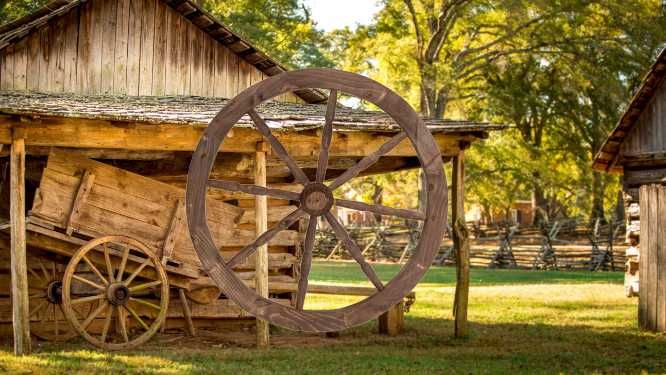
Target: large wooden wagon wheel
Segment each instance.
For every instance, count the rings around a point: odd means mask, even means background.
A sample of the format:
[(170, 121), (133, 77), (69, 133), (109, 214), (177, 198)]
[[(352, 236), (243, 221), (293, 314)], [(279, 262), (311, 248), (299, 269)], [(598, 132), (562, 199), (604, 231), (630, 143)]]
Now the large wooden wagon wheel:
[[(169, 296), (169, 286), (166, 272), (160, 261), (146, 245), (134, 239), (124, 236), (105, 236), (91, 241), (80, 248), (71, 259), (65, 271), (62, 289), (63, 309), (68, 320), (76, 331), (89, 342), (101, 348), (109, 350), (119, 350), (135, 347), (145, 342), (155, 334), (166, 318)], [(82, 318), (75, 313), (76, 305), (97, 301), (97, 307), (89, 314)], [(99, 326), (97, 322), (101, 322), (101, 331)]]
[[(371, 320), (396, 304), (413, 289), (431, 264), (439, 248), (447, 215), (447, 190), (440, 151), (432, 136), (419, 117), (405, 101), (388, 88), (370, 79), (355, 74), (327, 69), (313, 69), (284, 73), (267, 79), (249, 88), (230, 101), (216, 116), (205, 131), (193, 155), (188, 176), (186, 202), (188, 223), (194, 246), (205, 270), (225, 294), (250, 313), (277, 325), (296, 330), (311, 332), (339, 331)], [(210, 187), (299, 202), (299, 208), (284, 218), (273, 228), (262, 234), (226, 263), (219, 254), (206, 220), (206, 191)], [(315, 181), (310, 181), (254, 108), (261, 103), (286, 92), (307, 88), (317, 88), (330, 90)], [(425, 175), (427, 195), (426, 212), (375, 205), (333, 198), (333, 191), (371, 166), (406, 139), (412, 143)], [(338, 238), (377, 290), (375, 294), (355, 304), (334, 310), (303, 310), (312, 258), (317, 219), (322, 216), (327, 220)], [(330, 210), (333, 205), (398, 217), (423, 221), (423, 232), (414, 254), (397, 275), (388, 283), (382, 282), (370, 264), (364, 259), (360, 249)], [(272, 152), (287, 165), (297, 183), (304, 185), (301, 193), (217, 180), (208, 180), (222, 142), (236, 122), (247, 113), (272, 148)], [(258, 295), (233, 273), (232, 268), (244, 260), (279, 232), (288, 228), (302, 218), (310, 218), (305, 238), (296, 307), (281, 305)], [(342, 92), (373, 103), (389, 115), (402, 130), (373, 152), (330, 182), (324, 182), (326, 173), (334, 126), (338, 92)]]
[[(29, 311), (31, 323), (31, 333), (42, 340), (63, 342), (77, 336), (77, 333), (66, 320), (62, 307), (62, 271), (63, 265), (51, 260), (39, 257), (30, 257), (28, 266), (29, 278)], [(79, 306), (75, 313), (80, 316), (90, 312), (91, 302)]]

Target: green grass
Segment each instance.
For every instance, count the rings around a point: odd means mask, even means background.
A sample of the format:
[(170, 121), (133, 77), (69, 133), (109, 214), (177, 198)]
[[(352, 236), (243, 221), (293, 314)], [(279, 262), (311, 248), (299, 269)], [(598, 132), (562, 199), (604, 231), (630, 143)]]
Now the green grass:
[[(63, 345), (39, 344), (34, 355), (16, 359), (11, 354), (11, 347), (5, 343), (0, 352), (0, 371), (10, 372), (63, 373), (232, 373), (307, 373), (311, 374), (346, 373), (419, 373), (455, 373), (468, 374), (491, 373), (666, 373), (666, 340), (664, 336), (640, 332), (636, 327), (636, 300), (623, 297), (622, 273), (547, 272), (473, 270), (469, 312), (471, 335), (467, 340), (453, 339), (451, 315), (454, 269), (433, 268), (416, 290), (418, 300), (407, 316), (407, 331), (397, 338), (378, 336), (374, 322), (345, 332), (338, 338), (294, 334), (277, 329), (274, 336), (275, 348), (261, 351), (251, 348), (252, 333), (227, 335), (245, 340), (237, 341), (204, 334), (195, 339), (179, 338), (165, 345), (167, 337), (158, 337), (138, 350), (118, 353), (99, 353), (81, 341)], [(312, 276), (319, 283), (359, 284), (363, 282), (353, 263), (315, 263)], [(309, 296), (308, 306), (329, 307), (348, 301), (345, 296)], [(394, 265), (374, 265), (383, 279), (398, 271)]]

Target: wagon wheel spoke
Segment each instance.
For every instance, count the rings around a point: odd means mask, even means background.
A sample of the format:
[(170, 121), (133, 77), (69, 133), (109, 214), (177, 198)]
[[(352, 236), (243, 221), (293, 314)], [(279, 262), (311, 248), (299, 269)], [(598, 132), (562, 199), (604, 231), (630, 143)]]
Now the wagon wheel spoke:
[(267, 243), (280, 232), (287, 229), (306, 213), (300, 208), (294, 211), (285, 217), (273, 228), (263, 233), (252, 243), (246, 246), (233, 256), (227, 263), (228, 267), (232, 268), (244, 261), (249, 256), (256, 252), (257, 248)]
[(102, 274), (97, 268), (87, 257), (88, 256), (83, 255), (82, 258), (91, 269), (104, 284), (108, 286), (109, 282)]
[(48, 301), (44, 300), (34, 309), (30, 312), (30, 316), (31, 318), (38, 314), (40, 312), (49, 305)]
[(137, 313), (133, 308), (128, 305), (123, 305), (123, 306), (130, 314), (146, 331), (150, 330), (150, 328), (145, 322)]
[(265, 122), (253, 108), (248, 113), (248, 114), (261, 134), (266, 138), (271, 145), (273, 152), (281, 159), (285, 162), (297, 182), (303, 185), (309, 183), (309, 180), (305, 174), (289, 154), (279, 140), (274, 136)]
[(99, 300), (104, 300), (106, 294), (102, 293), (95, 295), (86, 297), (82, 297), (77, 299), (72, 299), (71, 301), (71, 305), (75, 305), (89, 302), (93, 302)]
[(296, 308), (302, 311), (308, 286), (308, 279), (312, 262), (313, 250), (317, 225), (317, 217), (310, 217), (310, 219), (306, 233), (304, 248), (301, 263), (301, 270), (296, 301)]
[(130, 249), (129, 245), (125, 244), (123, 251), (121, 262), (116, 277), (116, 281), (120, 283), (123, 279), (123, 274), (124, 274)]
[(90, 286), (99, 290), (103, 290), (107, 289), (105, 287), (87, 279), (74, 274), (73, 276), (72, 274), (72, 278), (78, 281), (86, 284)]
[(48, 282), (48, 280), (44, 280), (36, 271), (29, 267), (28, 266), (27, 270), (30, 274), (31, 275), (39, 282), (39, 286), (41, 287), (45, 287), (46, 285), (44, 284)]
[(114, 308), (110, 305), (109, 304), (107, 311), (104, 324), (101, 335), (100, 341), (105, 344), (112, 320)]
[(108, 247), (106, 243), (104, 243), (103, 246), (104, 257), (107, 270), (107, 274), (110, 282), (112, 283), (115, 281), (113, 267), (111, 261)]
[(162, 284), (162, 281), (159, 280), (142, 284), (140, 284), (129, 288), (129, 291), (134, 293), (148, 289)]
[(329, 151), (332, 139), (333, 128), (333, 124), (337, 102), (337, 90), (332, 89), (329, 96), (322, 137), (321, 144), (321, 150), (319, 156), (316, 175), (316, 182), (320, 183), (324, 181), (328, 165)]
[(37, 260), (41, 269), (41, 270), (44, 275), (44, 280), (47, 282), (51, 280), (50, 276), (48, 272), (41, 259), (37, 258)]
[(125, 343), (129, 342), (129, 339), (127, 331), (126, 322), (126, 318), (124, 312), (124, 311), (121, 306), (116, 306), (118, 327)]
[(56, 337), (58, 337), (60, 332), (59, 325), (58, 311), (59, 309), (57, 305), (53, 304), (53, 308), (54, 324), (54, 332)]
[(403, 131), (391, 138), (381, 146), (376, 151), (360, 160), (359, 162), (347, 170), (335, 179), (329, 186), (330, 190), (334, 190), (353, 178), (377, 162), (380, 158), (388, 153), (399, 144), (407, 137), (407, 134)]
[(160, 306), (144, 300), (134, 297), (130, 297), (130, 301), (146, 306), (159, 311), (161, 308)]
[(147, 267), (150, 261), (150, 258), (146, 258), (144, 262), (138, 267), (136, 269), (128, 278), (128, 279), (123, 282), (124, 285), (127, 286), (134, 280), (145, 267)]
[(253, 195), (269, 196), (277, 199), (294, 200), (299, 200), (300, 196), (298, 193), (288, 191), (279, 189), (269, 188), (259, 186), (250, 184), (243, 184), (236, 182), (220, 180), (208, 180), (208, 186), (234, 192), (241, 192)]
[(52, 280), (58, 280), (57, 275), (57, 266), (55, 262), (52, 262)]
[(425, 216), (422, 212), (415, 210), (394, 208), (381, 205), (372, 205), (361, 202), (340, 199), (336, 199), (336, 205), (342, 207), (360, 211), (365, 211), (388, 216), (394, 216), (406, 219), (417, 220), (425, 220)]
[(107, 307), (108, 303), (108, 302), (104, 300), (84, 321), (81, 325), (83, 329), (87, 329), (88, 327), (97, 316)]
[(46, 298), (46, 296), (47, 296), (45, 292), (41, 292), (29, 296), (29, 299), (35, 299), (42, 298)]
[(328, 212), (324, 215), (332, 228), (337, 238), (349, 252), (350, 254), (359, 265), (368, 278), (378, 290), (382, 290), (384, 288), (383, 284), (369, 263), (365, 260), (359, 247), (352, 239), (349, 234), (339, 221), (335, 217), (334, 215)]

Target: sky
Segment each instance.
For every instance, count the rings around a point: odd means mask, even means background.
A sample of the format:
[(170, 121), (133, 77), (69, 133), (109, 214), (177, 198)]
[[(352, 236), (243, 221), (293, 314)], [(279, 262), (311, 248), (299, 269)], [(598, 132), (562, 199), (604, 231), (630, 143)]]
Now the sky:
[(304, 0), (304, 2), (312, 11), (311, 16), (319, 28), (328, 31), (349, 26), (353, 28), (358, 24), (367, 24), (371, 21), (373, 16), (380, 8), (378, 4), (379, 0)]

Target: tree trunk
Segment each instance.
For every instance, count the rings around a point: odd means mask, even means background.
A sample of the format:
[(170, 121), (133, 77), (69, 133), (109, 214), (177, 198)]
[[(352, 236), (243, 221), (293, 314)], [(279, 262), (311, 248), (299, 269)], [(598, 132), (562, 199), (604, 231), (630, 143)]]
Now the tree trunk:
[(539, 225), (543, 223), (548, 222), (549, 218), (547, 216), (547, 200), (545, 196), (545, 193), (540, 183), (540, 172), (535, 170), (532, 174), (533, 180), (535, 184), (532, 191), (532, 199), (533, 221), (533, 225)]
[(592, 193), (592, 205), (590, 217), (592, 219), (600, 218), (602, 222), (605, 222), (604, 213), (603, 201), (604, 197), (604, 186), (601, 173), (595, 171), (593, 174), (592, 187), (591, 191)]

